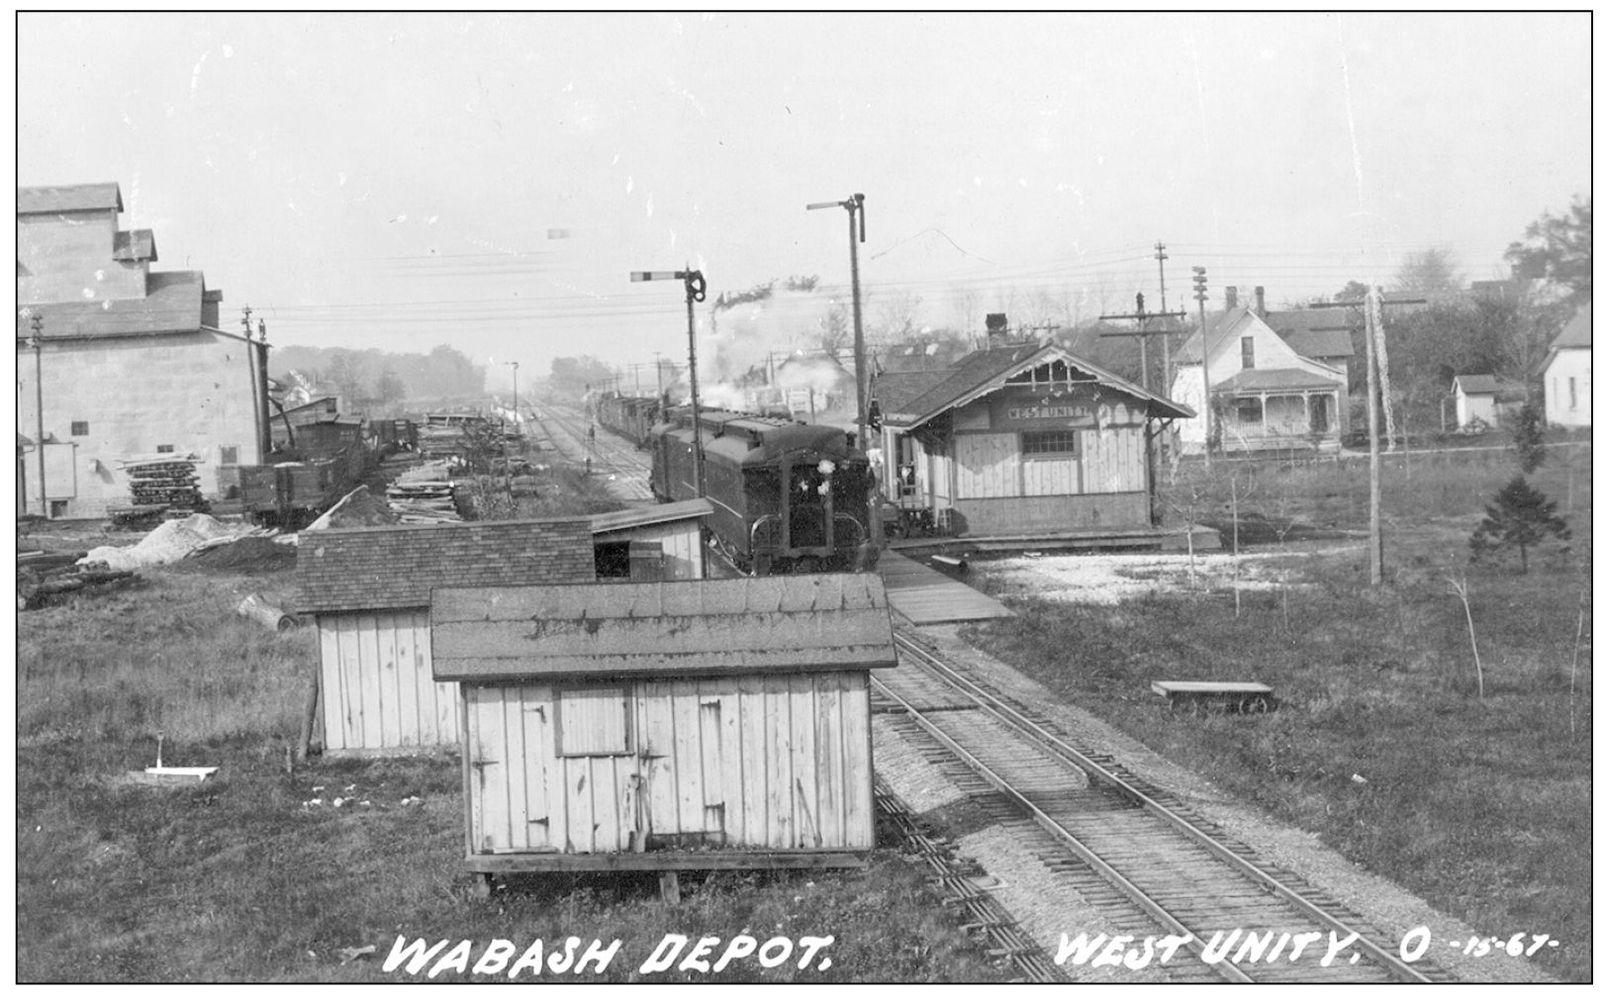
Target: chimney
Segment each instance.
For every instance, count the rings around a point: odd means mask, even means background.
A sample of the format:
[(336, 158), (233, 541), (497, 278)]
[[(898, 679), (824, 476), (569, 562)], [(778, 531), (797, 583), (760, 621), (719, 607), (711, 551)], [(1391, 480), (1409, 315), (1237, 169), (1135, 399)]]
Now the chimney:
[(988, 313), (986, 317), (987, 340), (990, 347), (1003, 344), (1008, 339), (1009, 327), (1006, 313)]
[(1230, 310), (1238, 307), (1237, 294), (1237, 287), (1230, 285), (1225, 288), (1225, 309)]
[(1267, 314), (1265, 299), (1265, 293), (1264, 286), (1255, 286), (1255, 311), (1258, 316), (1265, 318)]

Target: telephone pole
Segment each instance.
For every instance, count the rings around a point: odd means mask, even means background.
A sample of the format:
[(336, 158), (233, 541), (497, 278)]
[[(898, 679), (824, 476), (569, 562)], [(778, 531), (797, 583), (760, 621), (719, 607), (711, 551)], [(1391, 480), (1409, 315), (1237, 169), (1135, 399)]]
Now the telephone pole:
[(45, 438), (43, 411), (42, 366), (42, 335), (43, 319), (41, 315), (36, 314), (31, 317), (32, 334), (27, 344), (33, 349), (35, 360), (36, 404), (37, 421), (35, 446), (37, 458), (40, 499), (40, 516), (49, 519), (49, 504), (46, 489), (44, 442)]
[[(1313, 303), (1312, 308), (1361, 308), (1364, 323), (1365, 361), (1367, 372), (1367, 411), (1369, 454), (1369, 585), (1378, 586), (1383, 583), (1383, 541), (1381, 527), (1381, 469), (1378, 436), (1379, 370), (1375, 340), (1382, 342), (1382, 318), (1384, 305), (1382, 288), (1370, 284), (1366, 298), (1361, 302)], [(1426, 304), (1426, 299), (1396, 299), (1389, 304)]]
[(1134, 313), (1103, 315), (1099, 316), (1099, 320), (1138, 320), (1139, 328), (1135, 331), (1101, 333), (1101, 337), (1138, 337), (1141, 351), (1141, 383), (1146, 392), (1150, 391), (1149, 378), (1149, 367), (1147, 357), (1147, 343), (1150, 336), (1159, 331), (1165, 336), (1165, 330), (1157, 331), (1147, 329), (1148, 320), (1155, 318), (1185, 317), (1186, 313), (1182, 311), (1175, 313), (1149, 313), (1145, 311), (1144, 295), (1140, 292), (1135, 295), (1136, 308)]
[(1203, 397), (1205, 441), (1204, 453), (1207, 472), (1211, 470), (1212, 442), (1212, 405), (1210, 384), (1208, 344), (1205, 304), (1208, 297), (1206, 268), (1202, 266), (1193, 266), (1193, 280), (1200, 321), (1201, 349), (1201, 364), (1204, 393)]
[(811, 203), (805, 206), (807, 211), (836, 207), (846, 208), (849, 218), (849, 237), (851, 272), (857, 414), (856, 419), (856, 440), (861, 451), (869, 450), (867, 436), (867, 400), (868, 390), (861, 308), (860, 285), (857, 258), (857, 245), (865, 241), (864, 206), (865, 195), (857, 192), (844, 200)]
[[(1166, 290), (1164, 272), (1164, 263), (1167, 258), (1164, 243), (1158, 240), (1155, 245), (1156, 253), (1154, 258), (1158, 260), (1160, 294), (1162, 315), (1167, 315)], [(1162, 330), (1163, 366), (1162, 373), (1163, 391), (1169, 391), (1170, 379), (1170, 330)]]

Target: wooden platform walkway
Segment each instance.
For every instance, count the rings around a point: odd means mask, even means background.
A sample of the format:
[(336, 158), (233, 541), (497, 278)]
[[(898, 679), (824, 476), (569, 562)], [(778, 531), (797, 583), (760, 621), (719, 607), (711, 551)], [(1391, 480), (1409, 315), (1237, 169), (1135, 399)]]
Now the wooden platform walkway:
[(1013, 613), (996, 600), (981, 593), (964, 583), (892, 550), (883, 550), (878, 563), (878, 572), (882, 577), (889, 602), (894, 609), (918, 625), (1011, 617)]

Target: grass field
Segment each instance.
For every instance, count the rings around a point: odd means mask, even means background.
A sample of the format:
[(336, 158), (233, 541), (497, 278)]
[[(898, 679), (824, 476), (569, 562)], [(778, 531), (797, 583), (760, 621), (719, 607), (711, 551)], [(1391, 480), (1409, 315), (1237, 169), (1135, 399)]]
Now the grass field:
[[(250, 591), (282, 606), (293, 585), (293, 571), (253, 574), (178, 568), (144, 571), (142, 585), (19, 615), (17, 809), (17, 975), (22, 981), (381, 981), (407, 976), (381, 967), (397, 937), (475, 941), (475, 959), (495, 939), (560, 946), (567, 936), (623, 943), (601, 980), (639, 980), (641, 964), (664, 934), (758, 938), (834, 935), (828, 968), (734, 962), (717, 976), (675, 969), (648, 980), (1000, 981), (1004, 974), (958, 930), (910, 857), (885, 849), (864, 872), (683, 877), (684, 903), (666, 908), (651, 875), (529, 878), (483, 903), (468, 897), (470, 878), (457, 867), (462, 854), (461, 775), (455, 759), (313, 761), (286, 772), (286, 750), (296, 739), (315, 649), (306, 632), (279, 637), (232, 612)], [(216, 779), (187, 789), (129, 785), (122, 775), (155, 764), (157, 732), (164, 733), (163, 764), (220, 766)], [(339, 951), (371, 945), (378, 952), (343, 965)]]
[[(973, 642), (1241, 798), (1314, 833), (1353, 861), (1402, 885), (1491, 936), (1545, 933), (1563, 943), (1536, 956), (1542, 967), (1567, 980), (1589, 980), (1591, 948), (1591, 617), (1589, 464), (1572, 468), (1572, 549), (1531, 556), (1531, 571), (1469, 565), (1467, 541), (1489, 496), (1514, 473), (1509, 455), (1417, 455), (1410, 482), (1396, 461), (1385, 490), (1386, 587), (1369, 588), (1365, 547), (1351, 539), (1326, 556), (1302, 557), (1297, 580), (1275, 589), (1242, 591), (1237, 610), (1231, 591), (1176, 591), (1103, 606), (1011, 597), (1021, 617), (969, 630)], [(1237, 478), (1242, 543), (1258, 554), (1277, 551), (1291, 521), (1302, 535), (1366, 529), (1366, 463), (1291, 466), (1220, 464), (1197, 514), (1231, 535), (1228, 476)], [(1170, 716), (1148, 685), (1160, 679), (1259, 680), (1275, 687), (1282, 708), (1264, 716)], [(1532, 480), (1555, 499), (1568, 496), (1570, 468), (1554, 459)], [(1472, 614), (1485, 687), (1481, 698), (1467, 615)], [(1449, 586), (1453, 577), (1468, 584), (1467, 609)]]
[[(247, 593), (286, 606), (294, 588), (294, 571), (241, 565), (214, 571), (191, 562), (142, 572), (139, 584), (18, 615), (17, 974), (21, 981), (384, 981), (411, 976), (383, 964), (397, 938), (450, 941), (436, 957), (471, 939), (476, 961), (496, 939), (524, 950), (537, 939), (560, 950), (568, 937), (622, 943), (606, 972), (583, 979), (611, 981), (1002, 981), (1005, 974), (958, 930), (912, 857), (883, 848), (866, 871), (683, 876), (683, 903), (666, 907), (652, 875), (524, 877), (484, 903), (469, 897), (470, 877), (462, 872), (461, 772), (455, 758), (311, 761), (287, 770), (317, 653), (310, 632), (276, 635), (233, 612)], [(793, 959), (768, 969), (749, 959), (734, 961), (717, 975), (678, 969), (644, 975), (641, 964), (668, 933), (721, 937), (719, 954), (733, 937), (835, 937), (805, 969)], [(556, 468), (530, 491), (489, 492), (488, 513), (494, 516), (570, 516), (617, 508), (599, 480)], [(129, 784), (124, 775), (154, 764), (161, 732), (164, 765), (220, 766), (217, 777), (193, 788), (158, 788)], [(58, 538), (48, 547), (88, 547), (106, 538)], [(368, 946), (376, 952), (344, 963), (341, 951)], [(437, 980), (473, 979), (450, 969)]]

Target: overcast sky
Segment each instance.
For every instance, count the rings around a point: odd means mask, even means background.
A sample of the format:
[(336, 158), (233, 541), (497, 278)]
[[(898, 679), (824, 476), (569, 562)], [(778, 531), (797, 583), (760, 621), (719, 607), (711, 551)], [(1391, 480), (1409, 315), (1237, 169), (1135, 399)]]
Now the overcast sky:
[(1035, 294), (1127, 311), (1137, 290), (1159, 305), (1155, 241), (1166, 242), (1167, 304), (1180, 306), (1191, 265), (1207, 265), (1216, 306), (1222, 284), (1264, 285), (1272, 303), (1334, 293), (1350, 279), (1389, 281), (1406, 252), (1447, 247), (1471, 280), (1503, 276), (1502, 252), (1534, 218), (1591, 189), (1590, 16), (1583, 14), (736, 15), (45, 14), (18, 15), (18, 186), (117, 181), (124, 195), (123, 228), (154, 228), (161, 269), (199, 269), (223, 294), (226, 327), (246, 304), (267, 320), (270, 342), (422, 351), (449, 342), (505, 379), (504, 361), (519, 360), (523, 378), (546, 373), (553, 357), (588, 353), (622, 365), (685, 353), (685, 309), (678, 285), (629, 284), (631, 269), (702, 268), (713, 297), (787, 275), (817, 275), (832, 289), (848, 285), (847, 212), (804, 210), (804, 204), (865, 193), (867, 226), (859, 258), (871, 322), (888, 302), (917, 303), (921, 325), (955, 325), (964, 288), (979, 311), (1012, 310)]

